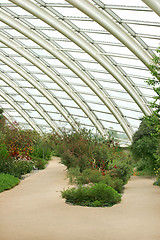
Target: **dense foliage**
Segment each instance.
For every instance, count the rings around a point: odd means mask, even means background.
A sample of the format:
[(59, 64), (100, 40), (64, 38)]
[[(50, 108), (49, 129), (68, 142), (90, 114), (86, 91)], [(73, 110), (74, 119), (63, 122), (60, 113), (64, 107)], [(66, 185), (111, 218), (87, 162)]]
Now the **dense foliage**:
[(122, 148), (119, 147), (118, 143), (113, 140), (115, 139), (107, 139), (91, 134), (91, 132), (84, 129), (82, 129), (78, 132), (64, 133), (63, 137), (56, 135), (54, 144), (55, 146), (55, 154), (61, 157), (62, 163), (66, 165), (67, 169), (74, 168), (78, 167), (80, 172), (83, 172), (86, 168), (96, 169), (104, 175), (117, 164), (122, 168), (126, 168), (126, 165), (131, 166), (131, 159), (128, 154), (124, 152)]
[(63, 165), (64, 163), (68, 170), (68, 175), (70, 182), (76, 184), (77, 187), (62, 191), (62, 197), (66, 198), (66, 201), (77, 205), (90, 206), (94, 207), (105, 206), (110, 206), (120, 201), (120, 197), (117, 193), (122, 193), (125, 184), (126, 184), (132, 173), (132, 160), (129, 154), (122, 149), (114, 140), (114, 138), (105, 139), (105, 138), (93, 135), (91, 132), (81, 128), (80, 132), (65, 133), (63, 137), (56, 137), (55, 146), (55, 151), (57, 155), (61, 157)]
[(153, 90), (155, 91), (155, 97), (154, 95), (153, 100), (150, 104), (153, 109), (153, 114), (148, 118), (147, 116), (146, 118), (148, 121), (148, 125), (150, 125), (154, 127), (156, 132), (155, 135), (156, 133), (157, 138), (160, 138), (160, 59), (159, 55), (160, 51), (160, 48), (157, 49), (157, 55), (153, 59), (153, 64), (150, 65), (150, 71), (153, 77), (154, 78), (150, 79), (147, 81), (149, 85), (153, 86)]
[(0, 192), (5, 191), (3, 190), (8, 190), (10, 189), (19, 183), (19, 179), (11, 175), (2, 173), (0, 175)]
[[(160, 60), (159, 56), (154, 55), (156, 56), (153, 59), (153, 63), (150, 67), (150, 71), (153, 77), (153, 78), (147, 81), (149, 85), (153, 86), (153, 90), (155, 91), (155, 97), (154, 95), (153, 100), (150, 104), (150, 105), (153, 109), (153, 114), (149, 116), (147, 116), (143, 118), (138, 130), (134, 135), (132, 144), (131, 149), (134, 158), (137, 163), (137, 170), (142, 171), (146, 171), (150, 174), (155, 172), (158, 177), (160, 174), (160, 107), (159, 103), (160, 99)], [(158, 55), (160, 51), (160, 47), (157, 51)]]
[(37, 132), (29, 130), (25, 130), (21, 129), (17, 123), (15, 122), (11, 125), (6, 124), (5, 118), (1, 114), (0, 119), (0, 173), (10, 174), (16, 177), (21, 178), (21, 176), (32, 171), (34, 169), (44, 169), (45, 165), (47, 164), (47, 160), (49, 160), (52, 153), (52, 141), (50, 144), (50, 137), (45, 134), (42, 136), (37, 133)]
[[(35, 169), (43, 169), (52, 155), (57, 155), (61, 157), (62, 163), (66, 165), (71, 180), (78, 185), (78, 189), (82, 189), (82, 191), (86, 191), (83, 187), (79, 187), (85, 184), (93, 184), (92, 187), (86, 187), (87, 191), (90, 195), (90, 202), (88, 202), (84, 199), (78, 200), (82, 205), (93, 206), (110, 206), (120, 201), (120, 197), (117, 193), (122, 193), (124, 184), (126, 184), (132, 173), (132, 164), (131, 159), (128, 154), (122, 150), (116, 141), (115, 143), (113, 136), (109, 135), (108, 139), (92, 134), (90, 130), (82, 129), (78, 132), (73, 131), (64, 133), (63, 135), (58, 135), (57, 133), (53, 133), (41, 135), (34, 131), (21, 129), (17, 123), (15, 123), (11, 126), (7, 125), (3, 116), (0, 120), (0, 173), (10, 174), (16, 177), (20, 178), (25, 174)], [(84, 194), (81, 195), (86, 198)]]
[(158, 139), (154, 136), (155, 130), (153, 126), (149, 126), (147, 120), (144, 118), (141, 123), (138, 130), (135, 133), (133, 137), (133, 141), (131, 147), (132, 154), (136, 162), (138, 162), (137, 168), (140, 170), (149, 169), (152, 173), (156, 165), (156, 159), (155, 154), (157, 150), (158, 143)]
[(73, 203), (71, 204), (77, 205), (93, 207), (100, 207), (111, 206), (119, 202), (120, 202), (121, 198), (120, 194), (117, 193), (113, 188), (106, 185), (106, 184), (102, 182), (92, 185), (82, 186), (78, 186), (78, 188), (73, 188), (65, 190), (62, 193), (62, 197), (65, 198), (66, 198), (66, 202)]

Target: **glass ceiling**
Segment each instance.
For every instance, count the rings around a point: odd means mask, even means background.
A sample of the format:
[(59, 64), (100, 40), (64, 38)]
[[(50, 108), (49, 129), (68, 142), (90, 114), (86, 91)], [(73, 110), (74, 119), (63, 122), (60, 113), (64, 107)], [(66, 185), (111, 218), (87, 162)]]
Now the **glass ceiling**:
[(152, 100), (154, 93), (151, 87), (147, 85), (146, 80), (151, 77), (148, 67), (157, 49), (160, 45), (160, 0), (136, 0), (132, 1), (124, 0), (43, 0), (0, 0), (0, 106), (9, 122), (17, 121), (24, 128), (30, 128), (40, 132), (50, 132), (54, 130), (61, 133), (64, 128), (68, 130), (73, 129), (78, 130), (79, 126), (91, 129), (93, 133), (98, 133), (104, 136), (108, 136), (108, 131), (112, 130), (120, 140), (121, 144), (127, 144), (131, 142), (132, 136), (139, 126), (140, 120), (144, 115), (148, 115), (152, 112), (149, 104)]

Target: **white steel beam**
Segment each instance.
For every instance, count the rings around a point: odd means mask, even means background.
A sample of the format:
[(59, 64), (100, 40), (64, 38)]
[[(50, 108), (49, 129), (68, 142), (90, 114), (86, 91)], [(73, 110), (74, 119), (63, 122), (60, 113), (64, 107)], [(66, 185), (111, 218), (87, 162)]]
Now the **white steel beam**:
[(14, 120), (13, 117), (12, 117), (8, 114), (9, 113), (4, 110), (6, 109), (3, 109), (4, 111), (2, 115), (4, 116), (11, 125), (13, 125)]
[[(130, 95), (145, 115), (150, 115), (151, 111), (140, 96), (138, 92), (134, 89), (130, 82), (125, 78), (122, 75), (118, 70), (117, 68), (112, 65), (106, 57), (100, 55), (99, 51), (85, 40), (84, 39), (65, 24), (61, 21), (56, 18), (51, 14), (43, 8), (43, 9), (29, 0), (9, 0), (29, 12), (46, 23), (51, 26), (55, 29), (60, 32), (76, 44), (81, 48), (93, 58), (111, 74), (123, 87)], [(149, 61), (149, 57), (148, 59), (146, 55), (146, 61)], [(104, 103), (104, 99), (103, 97), (103, 101)]]
[[(103, 91), (95, 84), (93, 80), (92, 80), (80, 69), (70, 60), (62, 53), (52, 45), (37, 34), (31, 30), (27, 28), (22, 24), (14, 19), (10, 17), (6, 14), (2, 12), (1, 12), (0, 16), (0, 20), (4, 22), (10, 26), (23, 34), (35, 42), (39, 45), (57, 58), (62, 62), (69, 68), (87, 84), (96, 94), (99, 97), (112, 113), (120, 124), (126, 133), (130, 140), (132, 139), (132, 134), (133, 134), (132, 130), (128, 125), (120, 113), (113, 104), (107, 97)], [(124, 88), (129, 87), (129, 94), (133, 90), (132, 94), (136, 101), (138, 105), (140, 105), (143, 110), (147, 115), (149, 111), (145, 110), (147, 108), (146, 107), (142, 101), (143, 100), (137, 101), (137, 97), (139, 99), (136, 92), (135, 91), (132, 87), (127, 85), (126, 81), (122, 76), (119, 72), (119, 75), (123, 81)], [(93, 55), (97, 58), (98, 55), (98, 59), (103, 57), (98, 54), (100, 53), (94, 49), (96, 48), (93, 48), (85, 41), (81, 38), (80, 46), (84, 44), (87, 45), (87, 48), (92, 48), (88, 51), (86, 50), (91, 56), (93, 52)], [(63, 24), (63, 27), (65, 31), (66, 32), (70, 30)], [(57, 24), (61, 23), (56, 19)], [(79, 42), (75, 41), (76, 44), (79, 44)], [(113, 67), (112, 66), (109, 62), (111, 68)], [(61, 29), (61, 30), (63, 34), (63, 29)], [(115, 72), (117, 73), (117, 71), (115, 68)], [(75, 35), (79, 38), (77, 34)], [(73, 34), (74, 36), (74, 31)], [(108, 71), (111, 72), (113, 71)]]
[(113, 21), (107, 14), (87, 0), (65, 0), (77, 8), (88, 16), (95, 21), (119, 40), (121, 42), (129, 49), (148, 67), (148, 65), (152, 62), (151, 58), (148, 54), (132, 37), (122, 28)]
[(28, 123), (31, 127), (37, 131), (37, 132), (42, 133), (41, 129), (37, 126), (33, 120), (28, 116), (26, 112), (24, 112), (20, 106), (14, 101), (13, 100), (12, 98), (7, 95), (0, 89), (0, 96), (7, 102), (21, 115)]
[[(29, 96), (27, 95), (25, 91), (12, 81), (10, 80), (12, 79), (7, 78), (4, 74), (0, 73), (0, 78), (12, 88), (28, 102), (36, 111), (40, 114), (53, 130), (55, 130), (57, 133), (62, 134), (55, 123), (53, 121), (49, 116), (49, 115), (44, 112), (44, 110), (39, 106), (41, 105), (36, 104), (34, 100)], [(6, 61), (5, 57), (0, 54), (0, 60), (1, 60), (6, 64), (8, 65), (8, 61)], [(3, 57), (3, 61), (2, 59)]]
[(159, 16), (160, 16), (160, 0), (141, 0), (150, 8)]
[[(56, 107), (57, 107), (61, 114), (67, 118), (68, 115), (58, 102), (58, 101), (55, 100), (49, 92), (47, 92), (45, 88), (40, 84), (32, 77), (27, 73), (20, 67), (12, 62), (10, 59), (5, 57), (1, 54), (0, 55), (0, 60), (6, 64), (15, 71), (19, 74), (25, 79), (32, 85), (45, 97)], [(59, 132), (58, 127), (54, 124), (52, 123), (50, 126), (58, 132)], [(41, 111), (41, 114), (43, 114), (45, 120), (45, 112), (43, 111)], [(52, 122), (51, 120), (50, 123)]]
[[(34, 57), (27, 51), (14, 42), (5, 37), (4, 35), (0, 34), (0, 41), (18, 53), (29, 61), (42, 71), (55, 82), (72, 98), (83, 111), (88, 117), (94, 125), (102, 135), (105, 135), (103, 128), (94, 115), (89, 109), (85, 103), (80, 99), (76, 93), (74, 93), (72, 89), (56, 75), (40, 61)], [(55, 100), (53, 100), (52, 99), (52, 103), (57, 109), (57, 110), (61, 112), (61, 113), (66, 119), (72, 127), (76, 130), (78, 130), (78, 127), (76, 123), (73, 118), (66, 113), (64, 116), (64, 111), (58, 102), (57, 105)], [(55, 102), (54, 104), (53, 101)]]

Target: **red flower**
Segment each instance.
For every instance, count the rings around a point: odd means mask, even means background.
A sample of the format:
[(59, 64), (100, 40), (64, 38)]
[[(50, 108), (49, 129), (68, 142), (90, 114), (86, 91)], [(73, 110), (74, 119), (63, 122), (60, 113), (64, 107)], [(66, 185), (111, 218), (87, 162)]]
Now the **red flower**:
[(116, 164), (114, 167), (115, 168), (117, 168)]

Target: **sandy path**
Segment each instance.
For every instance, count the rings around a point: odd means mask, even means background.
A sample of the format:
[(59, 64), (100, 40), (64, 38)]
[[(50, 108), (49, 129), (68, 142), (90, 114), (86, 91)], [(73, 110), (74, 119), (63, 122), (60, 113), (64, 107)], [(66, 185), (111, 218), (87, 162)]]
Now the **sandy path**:
[(76, 206), (65, 204), (65, 200), (61, 198), (60, 191), (67, 186), (68, 181), (66, 177), (65, 167), (59, 163), (59, 158), (54, 157), (46, 169), (33, 174), (25, 179), (17, 186), (11, 190), (0, 193), (0, 240), (103, 240), (160, 240), (160, 188), (153, 186), (153, 180), (140, 177), (132, 177), (126, 187), (125, 193), (123, 195), (122, 202), (110, 208), (92, 208)]

